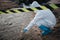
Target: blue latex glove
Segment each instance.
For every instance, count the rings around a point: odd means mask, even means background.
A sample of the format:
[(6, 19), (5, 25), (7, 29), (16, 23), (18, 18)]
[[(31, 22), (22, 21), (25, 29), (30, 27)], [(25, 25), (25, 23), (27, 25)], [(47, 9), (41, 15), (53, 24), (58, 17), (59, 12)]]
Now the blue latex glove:
[(29, 30), (25, 29), (24, 28), (23, 32), (27, 32)]
[(40, 28), (43, 32), (42, 31), (42, 36), (45, 36), (51, 32), (53, 31), (49, 28), (43, 25), (41, 25), (40, 27), (39, 25), (39, 30)]

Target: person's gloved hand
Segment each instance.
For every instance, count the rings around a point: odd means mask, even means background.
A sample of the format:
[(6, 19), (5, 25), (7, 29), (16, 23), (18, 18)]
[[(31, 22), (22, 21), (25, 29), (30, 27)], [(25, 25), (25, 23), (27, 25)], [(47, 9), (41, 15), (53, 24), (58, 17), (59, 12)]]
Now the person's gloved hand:
[(23, 31), (24, 33), (28, 31), (29, 30), (25, 29)]

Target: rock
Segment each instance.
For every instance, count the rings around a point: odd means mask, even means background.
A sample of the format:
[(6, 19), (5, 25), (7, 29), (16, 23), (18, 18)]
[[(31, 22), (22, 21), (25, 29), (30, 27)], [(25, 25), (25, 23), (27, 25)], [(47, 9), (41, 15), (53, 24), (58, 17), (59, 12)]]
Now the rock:
[(31, 29), (26, 33), (20, 32), (24, 29), (22, 28), (25, 28), (34, 17), (35, 16), (34, 12), (25, 12), (27, 13), (23, 12), (23, 13), (18, 14), (20, 13), (12, 14), (0, 14), (0, 40), (39, 40), (37, 39), (41, 40), (40, 30), (36, 27), (37, 28), (34, 27)]

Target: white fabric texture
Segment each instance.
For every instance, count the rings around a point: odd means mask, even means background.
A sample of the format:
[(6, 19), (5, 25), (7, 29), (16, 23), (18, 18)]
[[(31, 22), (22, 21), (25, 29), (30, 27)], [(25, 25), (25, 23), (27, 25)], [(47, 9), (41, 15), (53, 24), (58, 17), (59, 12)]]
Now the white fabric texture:
[(29, 30), (29, 29), (33, 27), (33, 25), (37, 25), (39, 28), (40, 25), (44, 25), (50, 28), (53, 28), (54, 27), (56, 23), (56, 19), (53, 13), (48, 9), (46, 10), (40, 10), (34, 11), (36, 14), (34, 18), (25, 29)]

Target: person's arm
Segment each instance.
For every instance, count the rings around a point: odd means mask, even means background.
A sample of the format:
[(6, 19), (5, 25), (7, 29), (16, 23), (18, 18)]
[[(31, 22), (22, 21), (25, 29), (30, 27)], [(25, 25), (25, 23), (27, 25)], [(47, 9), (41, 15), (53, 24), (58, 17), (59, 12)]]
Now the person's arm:
[(36, 22), (43, 18), (41, 15), (40, 17), (38, 13), (37, 13), (34, 18), (29, 24), (26, 28), (25, 27), (23, 31), (26, 32), (31, 29), (35, 24), (36, 26)]

